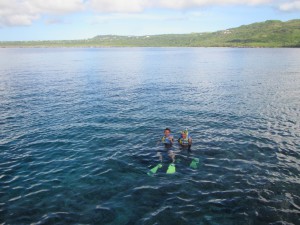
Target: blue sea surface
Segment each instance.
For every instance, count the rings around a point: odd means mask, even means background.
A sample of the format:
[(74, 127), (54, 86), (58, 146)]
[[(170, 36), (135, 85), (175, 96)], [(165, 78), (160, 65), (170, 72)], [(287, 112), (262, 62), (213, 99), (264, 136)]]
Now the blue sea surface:
[[(245, 49), (223, 48), (83, 48), (33, 49), (0, 49), (0, 224), (56, 224), (185, 225), (263, 225), (300, 224), (300, 49)], [(192, 152), (180, 151), (176, 143), (173, 148), (177, 151), (176, 174), (165, 174), (170, 161), (168, 154), (164, 154), (163, 167), (153, 176), (148, 176), (147, 172), (158, 163), (157, 150), (166, 151), (157, 141), (161, 138), (166, 127), (170, 127), (176, 139), (180, 131), (187, 128), (193, 139)], [(189, 167), (192, 158), (199, 158), (199, 165), (197, 170)]]

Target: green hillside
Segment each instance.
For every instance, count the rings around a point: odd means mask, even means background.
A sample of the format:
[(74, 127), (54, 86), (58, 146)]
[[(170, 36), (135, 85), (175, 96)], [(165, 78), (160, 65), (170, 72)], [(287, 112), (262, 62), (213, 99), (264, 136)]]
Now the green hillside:
[(105, 35), (97, 36), (91, 39), (79, 40), (51, 41), (0, 42), (0, 47), (300, 47), (300, 19), (283, 22), (276, 20), (270, 20), (263, 22), (240, 26), (240, 27), (215, 32), (183, 34), (169, 34), (161, 35), (139, 36), (125, 36)]

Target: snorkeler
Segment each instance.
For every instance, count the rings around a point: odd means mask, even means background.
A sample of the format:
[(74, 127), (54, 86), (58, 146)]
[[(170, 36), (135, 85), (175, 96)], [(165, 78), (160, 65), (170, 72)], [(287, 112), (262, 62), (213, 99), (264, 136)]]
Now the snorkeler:
[[(187, 129), (185, 129), (185, 130), (181, 132), (179, 139), (178, 137), (178, 142), (180, 146), (181, 150), (187, 149), (188, 153), (191, 153), (192, 138), (189, 133)], [(190, 167), (193, 169), (197, 169), (199, 164), (199, 158), (193, 156), (190, 163)]]
[(172, 134), (171, 136), (171, 130), (168, 128), (167, 127), (164, 131), (164, 135), (161, 140), (161, 141), (165, 146), (165, 147), (169, 148), (167, 147), (171, 147), (174, 142), (174, 138)]
[(192, 138), (189, 134), (187, 129), (185, 129), (185, 130), (181, 132), (179, 139), (178, 137), (178, 142), (181, 148), (182, 149), (186, 149), (190, 152), (191, 152)]
[[(168, 156), (171, 158), (172, 162), (170, 163), (166, 172), (168, 174), (173, 174), (176, 172), (175, 159), (175, 153), (174, 153), (172, 145), (173, 145), (174, 141), (173, 135), (171, 135), (171, 130), (167, 127), (164, 131), (164, 135), (158, 143), (163, 143), (165, 148), (163, 149), (165, 150), (158, 150), (157, 155), (159, 157), (160, 163), (155, 166), (148, 171), (147, 173), (149, 176), (153, 176), (159, 169), (163, 167), (162, 162), (163, 158), (162, 153), (165, 153), (167, 149)], [(188, 152), (191, 152), (192, 139), (190, 135), (189, 136), (188, 131), (187, 129), (183, 131), (182, 131), (180, 136), (178, 140), (179, 146), (180, 144), (181, 149), (186, 149), (187, 147)], [(198, 168), (199, 160), (198, 158), (193, 157), (189, 164), (192, 169), (196, 169)], [(178, 163), (182, 160), (178, 159)], [(190, 160), (190, 157), (188, 157), (188, 160)]]
[[(171, 136), (171, 130), (168, 128), (167, 127), (164, 131), (164, 135), (161, 140), (161, 143), (163, 143), (165, 147), (166, 150), (168, 150), (168, 154), (170, 158), (171, 158), (173, 163), (175, 162), (175, 155), (173, 151), (171, 149), (174, 142), (174, 138), (172, 134)], [(162, 155), (160, 151), (158, 153), (157, 151), (157, 156), (158, 156), (160, 161), (162, 162)]]

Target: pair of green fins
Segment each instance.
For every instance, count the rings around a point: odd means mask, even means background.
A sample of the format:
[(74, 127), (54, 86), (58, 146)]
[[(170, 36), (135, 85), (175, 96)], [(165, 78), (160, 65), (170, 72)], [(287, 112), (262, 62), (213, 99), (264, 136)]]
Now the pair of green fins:
[[(158, 169), (162, 168), (162, 163), (160, 163), (154, 167), (148, 171), (150, 172), (146, 173), (150, 176), (153, 176), (158, 170)], [(176, 172), (176, 167), (174, 163), (170, 163), (166, 172), (166, 174), (172, 174)], [(193, 158), (192, 162), (190, 163), (190, 167), (194, 169), (197, 169), (198, 168), (199, 160), (198, 158)]]

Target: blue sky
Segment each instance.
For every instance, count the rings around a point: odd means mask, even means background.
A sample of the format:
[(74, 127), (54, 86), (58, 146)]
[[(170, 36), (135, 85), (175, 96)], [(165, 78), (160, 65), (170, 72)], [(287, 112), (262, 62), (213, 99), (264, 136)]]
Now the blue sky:
[(293, 19), (300, 19), (300, 0), (0, 0), (0, 41), (29, 40), (55, 40), (78, 39), (90, 38), (99, 35), (113, 34), (116, 35), (147, 35), (173, 33), (207, 32), (221, 30), (238, 26), (273, 19), (285, 21)]

